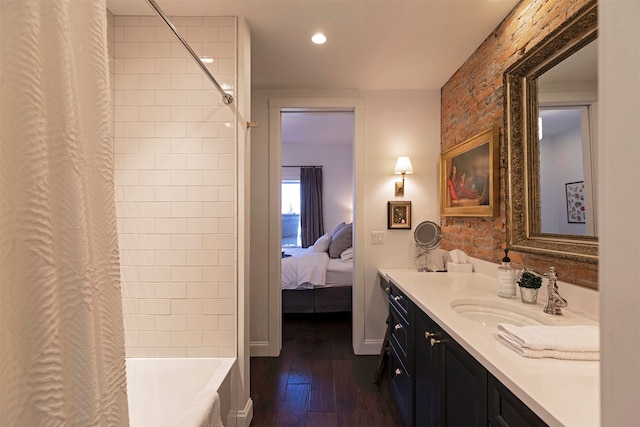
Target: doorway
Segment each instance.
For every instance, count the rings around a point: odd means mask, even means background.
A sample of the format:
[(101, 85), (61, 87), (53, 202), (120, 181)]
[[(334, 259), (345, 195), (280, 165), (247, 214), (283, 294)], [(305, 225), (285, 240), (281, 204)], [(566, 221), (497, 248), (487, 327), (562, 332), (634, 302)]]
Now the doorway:
[[(351, 182), (352, 191), (351, 198), (350, 215), (353, 222), (353, 245), (355, 249), (353, 278), (352, 337), (355, 352), (357, 343), (364, 342), (364, 263), (360, 261), (357, 248), (363, 245), (363, 236), (357, 224), (362, 222), (362, 198), (364, 184), (362, 179), (364, 163), (363, 146), (364, 121), (363, 100), (359, 99), (269, 99), (269, 106), (269, 190), (271, 195), (269, 202), (269, 282), (269, 355), (278, 357), (282, 344), (282, 306), (281, 275), (282, 211), (281, 198), (282, 166), (287, 164), (283, 161), (283, 138), (288, 130), (283, 126), (282, 115), (296, 113), (301, 117), (305, 114), (318, 116), (332, 112), (349, 114), (353, 123), (352, 169)], [(346, 219), (347, 214), (344, 209), (338, 209), (327, 217)], [(338, 219), (332, 219), (325, 222), (325, 233), (336, 224), (331, 224)], [(295, 164), (300, 164), (299, 159)]]
[(341, 222), (351, 223), (353, 211), (353, 156), (354, 134), (354, 114), (352, 109), (344, 110), (318, 110), (282, 109), (281, 114), (281, 196), (282, 204), (281, 217), (283, 249), (288, 246), (300, 246), (301, 242), (299, 231), (301, 207), (300, 190), (300, 175), (302, 166), (311, 166), (322, 169), (323, 181), (323, 191), (322, 202), (313, 206), (322, 208), (322, 212), (313, 216), (319, 218), (315, 225), (323, 224), (323, 233), (329, 232)]

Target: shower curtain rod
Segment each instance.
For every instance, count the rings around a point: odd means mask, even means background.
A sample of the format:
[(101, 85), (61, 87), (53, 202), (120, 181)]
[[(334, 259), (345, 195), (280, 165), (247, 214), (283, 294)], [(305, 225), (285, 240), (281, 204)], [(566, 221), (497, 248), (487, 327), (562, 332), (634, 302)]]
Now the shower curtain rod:
[(214, 85), (223, 97), (223, 102), (228, 105), (233, 103), (233, 96), (226, 92), (224, 90), (219, 84), (213, 76), (187, 42), (180, 34), (176, 28), (168, 18), (166, 15), (154, 0), (146, 0), (149, 5), (153, 8), (155, 12), (164, 22), (196, 62), (205, 74)]

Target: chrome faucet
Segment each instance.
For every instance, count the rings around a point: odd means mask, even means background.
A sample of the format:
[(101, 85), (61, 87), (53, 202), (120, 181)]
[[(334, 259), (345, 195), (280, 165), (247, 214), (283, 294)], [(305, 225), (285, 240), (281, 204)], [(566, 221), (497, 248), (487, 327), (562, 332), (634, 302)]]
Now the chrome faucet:
[(548, 271), (543, 274), (540, 274), (533, 270), (527, 267), (524, 268), (517, 273), (517, 280), (519, 281), (525, 271), (542, 278), (547, 278), (547, 300), (543, 312), (554, 315), (562, 315), (562, 308), (568, 305), (567, 301), (562, 297), (560, 295), (558, 291), (557, 278), (555, 267), (551, 266)]
[(566, 300), (562, 297), (560, 295), (558, 291), (558, 287), (556, 282), (557, 278), (555, 267), (551, 266), (548, 271), (544, 275), (548, 280), (547, 287), (548, 293), (547, 297), (547, 301), (543, 311), (546, 313), (556, 315), (561, 315), (562, 313), (561, 308), (566, 307), (568, 304)]

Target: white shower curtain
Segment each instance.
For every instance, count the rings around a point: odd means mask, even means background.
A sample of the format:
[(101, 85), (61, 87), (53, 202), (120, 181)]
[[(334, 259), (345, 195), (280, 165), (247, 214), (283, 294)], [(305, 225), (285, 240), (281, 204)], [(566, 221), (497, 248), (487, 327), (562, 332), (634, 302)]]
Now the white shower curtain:
[(105, 0), (0, 0), (0, 403), (0, 425), (5, 426), (128, 426), (122, 311), (114, 193)]

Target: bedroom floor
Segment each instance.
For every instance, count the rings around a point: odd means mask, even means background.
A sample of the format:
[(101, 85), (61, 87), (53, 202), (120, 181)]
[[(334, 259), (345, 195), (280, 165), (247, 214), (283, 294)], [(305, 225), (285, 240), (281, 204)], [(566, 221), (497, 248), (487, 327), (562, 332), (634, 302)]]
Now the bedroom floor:
[(251, 397), (255, 406), (251, 426), (279, 427), (290, 426), (302, 427), (361, 426), (400, 426), (401, 422), (389, 386), (387, 374), (379, 385), (374, 384), (378, 356), (354, 356), (351, 343), (351, 313), (335, 313), (329, 314), (285, 315), (283, 319), (283, 348), (279, 358), (261, 357), (251, 357)]

